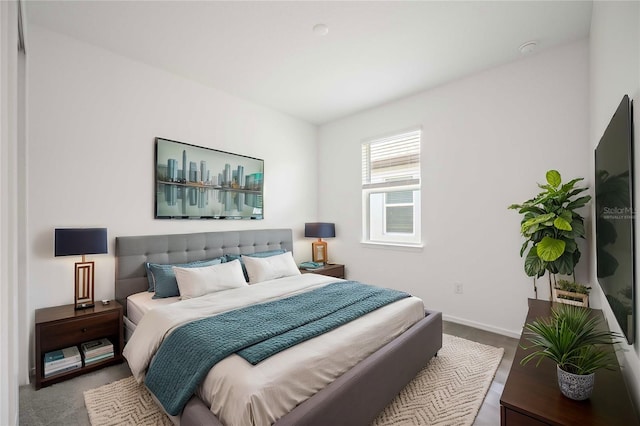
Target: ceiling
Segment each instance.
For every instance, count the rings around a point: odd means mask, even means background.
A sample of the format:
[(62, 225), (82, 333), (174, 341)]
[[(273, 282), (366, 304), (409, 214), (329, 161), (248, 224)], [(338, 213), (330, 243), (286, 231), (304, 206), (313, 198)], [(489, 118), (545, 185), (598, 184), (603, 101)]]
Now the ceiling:
[[(273, 1), (25, 1), (27, 22), (67, 35), (282, 112), (315, 124), (321, 124), (371, 108), (522, 57), (519, 46), (530, 39), (539, 41), (534, 54), (559, 44), (587, 37), (589, 33), (592, 5), (589, 1)], [(318, 23), (326, 24), (330, 31), (323, 37), (311, 30)]]

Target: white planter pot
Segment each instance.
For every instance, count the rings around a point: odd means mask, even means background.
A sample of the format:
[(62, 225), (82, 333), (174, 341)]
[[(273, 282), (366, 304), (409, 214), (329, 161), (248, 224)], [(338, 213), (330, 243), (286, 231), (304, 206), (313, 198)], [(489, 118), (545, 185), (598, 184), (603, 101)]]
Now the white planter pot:
[(557, 367), (558, 384), (562, 394), (571, 399), (576, 400), (584, 400), (589, 398), (592, 393), (594, 385), (595, 373), (593, 373), (586, 375), (578, 375), (567, 372), (563, 370), (558, 366)]

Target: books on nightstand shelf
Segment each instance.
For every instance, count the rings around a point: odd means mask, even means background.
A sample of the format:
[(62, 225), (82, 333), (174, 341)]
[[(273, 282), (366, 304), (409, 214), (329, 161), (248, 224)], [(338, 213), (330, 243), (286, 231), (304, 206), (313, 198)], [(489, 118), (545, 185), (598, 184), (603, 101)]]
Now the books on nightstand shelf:
[(77, 369), (82, 367), (82, 361), (80, 353), (77, 346), (70, 347), (45, 353), (44, 358), (44, 376), (45, 378), (50, 376)]
[(84, 360), (84, 365), (87, 366), (97, 362), (112, 358), (114, 357), (114, 348), (112, 343), (106, 338), (96, 340), (87, 342), (80, 344)]

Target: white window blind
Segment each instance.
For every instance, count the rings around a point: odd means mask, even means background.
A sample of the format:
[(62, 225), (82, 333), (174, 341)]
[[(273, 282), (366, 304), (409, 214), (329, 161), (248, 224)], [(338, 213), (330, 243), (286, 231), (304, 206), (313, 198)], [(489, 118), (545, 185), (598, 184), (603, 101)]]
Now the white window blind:
[(362, 180), (363, 188), (369, 189), (403, 185), (414, 185), (420, 183), (420, 142), (421, 130), (416, 130), (386, 138), (373, 140), (362, 145)]

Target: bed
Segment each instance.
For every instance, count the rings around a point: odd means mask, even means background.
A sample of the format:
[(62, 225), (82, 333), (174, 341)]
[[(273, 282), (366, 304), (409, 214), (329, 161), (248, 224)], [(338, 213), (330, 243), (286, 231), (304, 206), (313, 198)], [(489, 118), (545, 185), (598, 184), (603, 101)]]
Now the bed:
[[(427, 310), (420, 319), (397, 337), (374, 352), (308, 398), (277, 418), (275, 425), (312, 425), (341, 424), (348, 425), (369, 424), (377, 415), (442, 346), (442, 322), (440, 313)], [(145, 302), (130, 304), (127, 297), (146, 292), (148, 285), (143, 262), (166, 263), (182, 263), (230, 255), (251, 254), (274, 250), (293, 251), (292, 232), (288, 229), (268, 230), (255, 230), (127, 237), (116, 237), (116, 297), (125, 308), (127, 335), (131, 335), (144, 312), (135, 312)], [(199, 396), (193, 395), (178, 418), (182, 425), (223, 425)], [(309, 278), (321, 281), (327, 277)]]

